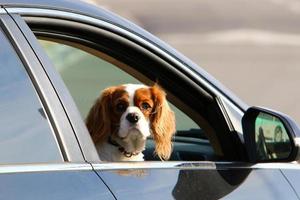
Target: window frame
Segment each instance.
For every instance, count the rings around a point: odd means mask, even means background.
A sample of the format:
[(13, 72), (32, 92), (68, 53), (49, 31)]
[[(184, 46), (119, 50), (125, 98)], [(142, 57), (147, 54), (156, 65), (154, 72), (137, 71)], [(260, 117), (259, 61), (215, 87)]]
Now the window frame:
[[(245, 160), (245, 156), (241, 142), (236, 134), (231, 134), (230, 129), (227, 124), (227, 120), (224, 119), (223, 110), (218, 107), (219, 101), (213, 99), (217, 108), (219, 109), (219, 116), (222, 123), (221, 127), (227, 129), (223, 133), (218, 135), (222, 140), (222, 144), (219, 145), (226, 145), (221, 148), (228, 152), (222, 152), (231, 160)], [(217, 98), (216, 94), (206, 87), (207, 85), (199, 84), (194, 83), (200, 81), (195, 79), (191, 74), (179, 72), (177, 68), (182, 69), (175, 63), (159, 55), (154, 50), (155, 54), (152, 56), (161, 61), (159, 62), (169, 62), (167, 64), (171, 65), (171, 70), (175, 70), (175, 74), (176, 73), (182, 76), (185, 81), (190, 82), (190, 84), (196, 88), (197, 92), (203, 94), (208, 94), (204, 97), (209, 99), (212, 94), (213, 98)], [(40, 25), (53, 22), (48, 12), (45, 11), (45, 13), (42, 12), (38, 14), (36, 13), (32, 14), (28, 13), (22, 15), (23, 19), (27, 22), (29, 26), (35, 25), (39, 24)], [(84, 127), (79, 127), (79, 130), (74, 129), (81, 146), (83, 143), (82, 149), (84, 153), (86, 158), (89, 157), (89, 148), (86, 144), (86, 135), (87, 133)], [(96, 24), (94, 24), (90, 27), (96, 29), (106, 35), (121, 37), (122, 43), (125, 40), (129, 40), (131, 42), (126, 35), (116, 34), (116, 30), (109, 29), (109, 27), (98, 27), (92, 26)], [(69, 112), (77, 106), (72, 102), (72, 105), (68, 106), (67, 107), (66, 111), (68, 114), (70, 119), (77, 122), (81, 121), (82, 122), (76, 125), (80, 126), (85, 126), (78, 111), (75, 113)], [(153, 54), (153, 49), (149, 49), (149, 47), (142, 44), (138, 45), (137, 46), (138, 42), (133, 44), (136, 46), (131, 48), (138, 50), (142, 53), (149, 54)], [(73, 23), (89, 23), (92, 24), (92, 21), (88, 22), (81, 20), (77, 18), (73, 18), (66, 13), (65, 12), (65, 16), (59, 16), (60, 20), (65, 20), (69, 21)], [(72, 98), (68, 93), (67, 98), (66, 95), (59, 97), (64, 99), (62, 99), (62, 103), (72, 101)], [(47, 33), (47, 30), (33, 28), (33, 30), (36, 34)], [(48, 36), (52, 37), (63, 36), (58, 33), (53, 32), (48, 32)], [(67, 90), (63, 84), (59, 83), (60, 88), (56, 88), (56, 90)], [(83, 42), (76, 38), (68, 38), (79, 42)], [(96, 20), (102, 25), (104, 24), (100, 20)], [(52, 26), (56, 23), (60, 24), (58, 19)], [(38, 45), (33, 48), (39, 49)], [(49, 60), (45, 62), (49, 65)], [(200, 80), (205, 82), (208, 84), (210, 84), (204, 80)], [(90, 159), (86, 159), (90, 161), (95, 161)], [(211, 92), (211, 94), (207, 93), (207, 91)], [(139, 39), (144, 40), (143, 37)], [(202, 88), (208, 89), (206, 91)], [(115, 37), (114, 40), (118, 40)], [(217, 140), (220, 141), (220, 138)], [(166, 88), (167, 90), (170, 88)], [(62, 14), (63, 12), (59, 13)], [(55, 88), (55, 82), (54, 85)]]
[(0, 16), (1, 27), (9, 41), (12, 45), (16, 53), (19, 57), (32, 83), (40, 101), (46, 113), (48, 121), (54, 132), (54, 136), (63, 159), (60, 163), (69, 162), (85, 162), (85, 160), (73, 131), (66, 114), (63, 109), (55, 91), (52, 85), (39, 60), (28, 42), (27, 38), (23, 37), (24, 29), (20, 30), (23, 27), (18, 24), (18, 26), (12, 17), (13, 16), (18, 19), (18, 15), (10, 15), (4, 14)]

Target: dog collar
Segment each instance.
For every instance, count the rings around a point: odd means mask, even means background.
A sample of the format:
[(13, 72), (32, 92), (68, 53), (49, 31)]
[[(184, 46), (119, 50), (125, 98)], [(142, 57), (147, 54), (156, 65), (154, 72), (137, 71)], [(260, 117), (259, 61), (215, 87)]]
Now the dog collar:
[(136, 153), (132, 152), (127, 152), (124, 147), (123, 147), (115, 141), (111, 139), (113, 138), (109, 137), (108, 139), (108, 143), (116, 147), (118, 147), (118, 149), (125, 157), (130, 158), (130, 157), (138, 155), (140, 152), (134, 152)]

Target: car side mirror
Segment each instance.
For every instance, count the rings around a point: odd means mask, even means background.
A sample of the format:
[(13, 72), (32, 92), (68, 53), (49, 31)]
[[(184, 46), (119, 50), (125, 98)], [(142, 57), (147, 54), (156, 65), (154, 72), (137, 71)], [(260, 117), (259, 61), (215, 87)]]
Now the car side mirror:
[(242, 119), (243, 133), (244, 139), (250, 162), (254, 163), (261, 162), (286, 162), (297, 161), (299, 158), (299, 146), (300, 132), (298, 127), (294, 121), (289, 117), (283, 114), (276, 112), (263, 108), (256, 107), (252, 107), (247, 110)]

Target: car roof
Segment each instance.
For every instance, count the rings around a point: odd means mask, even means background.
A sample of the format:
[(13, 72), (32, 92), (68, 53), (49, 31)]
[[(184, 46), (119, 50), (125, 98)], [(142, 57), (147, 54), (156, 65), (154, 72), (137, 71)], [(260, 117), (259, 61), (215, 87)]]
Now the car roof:
[(0, 0), (0, 4), (2, 7), (9, 8), (11, 7), (16, 8), (34, 8), (51, 9), (71, 12), (92, 17), (108, 22), (125, 29), (131, 32), (136, 34), (171, 54), (176, 58), (182, 63), (185, 64), (198, 73), (205, 79), (213, 85), (222, 93), (230, 99), (239, 107), (243, 110), (245, 110), (249, 107), (237, 97), (218, 81), (204, 70), (176, 50), (147, 31), (138, 26), (131, 22), (103, 8), (94, 5), (79, 1), (71, 0)]
[(89, 15), (109, 21), (114, 21), (121, 20), (116, 15), (100, 7), (77, 0), (0, 0), (0, 5), (6, 7), (19, 7), (36, 8), (53, 9), (57, 10), (61, 10), (88, 15)]
[(91, 8), (95, 6), (83, 2), (78, 0), (0, 0), (0, 4), (3, 5), (16, 6), (35, 7), (48, 7), (65, 8), (71, 8), (78, 9), (80, 6), (80, 9)]

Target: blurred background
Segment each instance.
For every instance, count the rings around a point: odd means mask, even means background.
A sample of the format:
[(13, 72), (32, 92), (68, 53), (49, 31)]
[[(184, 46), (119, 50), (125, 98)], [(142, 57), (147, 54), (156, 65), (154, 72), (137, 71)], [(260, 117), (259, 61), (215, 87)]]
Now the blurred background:
[(299, 92), (300, 81), (300, 0), (228, 0), (224, 1), (210, 0), (109, 0), (83, 0), (98, 6), (103, 7), (123, 17), (132, 21), (163, 40), (188, 57), (215, 77), (249, 105), (256, 105), (268, 107), (288, 114), (300, 124), (300, 113), (297, 108), (300, 103), (300, 90)]

